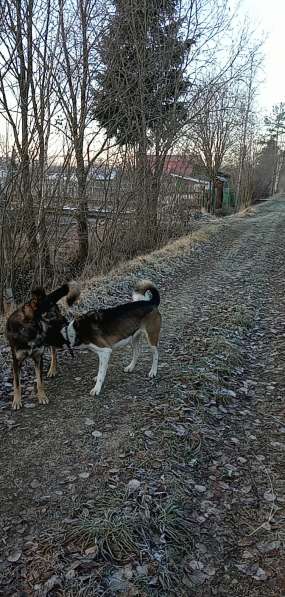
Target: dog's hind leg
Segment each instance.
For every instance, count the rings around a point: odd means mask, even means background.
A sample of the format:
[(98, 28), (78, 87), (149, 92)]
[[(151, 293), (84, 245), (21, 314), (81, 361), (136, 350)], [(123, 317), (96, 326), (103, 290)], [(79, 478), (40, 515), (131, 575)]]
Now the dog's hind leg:
[(133, 336), (132, 341), (132, 352), (133, 350), (132, 360), (130, 364), (126, 367), (124, 369), (125, 372), (129, 372), (129, 373), (133, 372), (134, 369), (139, 357), (140, 353), (140, 333), (138, 333)]
[(158, 347), (161, 325), (161, 314), (157, 311), (150, 315), (147, 319), (144, 327), (147, 340), (152, 352), (153, 357), (152, 362), (152, 366), (149, 373), (149, 377), (152, 378), (157, 375), (158, 363), (159, 355), (158, 351)]
[(22, 407), (21, 390), (21, 384), (20, 379), (21, 367), (22, 361), (17, 359), (17, 357), (15, 352), (12, 348), (13, 370), (14, 393), (13, 397), (12, 408), (14, 410), (18, 410)]
[(45, 393), (43, 382), (43, 359), (42, 354), (37, 353), (32, 356), (34, 361), (36, 374), (37, 388), (37, 395), (39, 403), (40, 404), (48, 404), (49, 401)]
[(57, 371), (57, 358), (56, 349), (52, 347), (51, 348), (51, 362), (49, 370), (47, 374), (47, 377), (53, 377), (56, 375)]
[(109, 361), (112, 351), (110, 348), (101, 348), (94, 345), (90, 345), (91, 350), (97, 353), (99, 358), (99, 368), (98, 373), (96, 379), (96, 384), (90, 392), (91, 396), (99, 395), (103, 384), (105, 379)]

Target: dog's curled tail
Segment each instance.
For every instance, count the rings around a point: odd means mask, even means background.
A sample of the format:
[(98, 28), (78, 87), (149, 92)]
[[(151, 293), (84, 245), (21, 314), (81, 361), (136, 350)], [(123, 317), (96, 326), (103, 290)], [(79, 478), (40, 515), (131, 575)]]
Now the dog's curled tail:
[(141, 280), (137, 282), (137, 283), (134, 289), (132, 297), (134, 301), (142, 301), (140, 300), (148, 301), (155, 306), (159, 306), (160, 302), (160, 295), (158, 290), (152, 282), (148, 280)]
[(49, 294), (44, 298), (40, 305), (38, 312), (39, 314), (47, 311), (51, 306), (55, 304), (64, 297), (66, 297), (66, 301), (69, 307), (73, 305), (80, 297), (80, 287), (78, 283), (74, 281), (70, 281)]

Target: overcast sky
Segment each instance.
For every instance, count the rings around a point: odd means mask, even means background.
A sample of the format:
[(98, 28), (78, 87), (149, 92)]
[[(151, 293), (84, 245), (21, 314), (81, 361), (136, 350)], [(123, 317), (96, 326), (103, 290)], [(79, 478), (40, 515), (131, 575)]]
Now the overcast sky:
[(260, 92), (259, 103), (266, 111), (270, 111), (272, 105), (281, 101), (285, 101), (285, 0), (242, 0), (242, 8), (256, 25), (258, 31), (267, 34), (264, 49), (265, 58), (264, 67), (264, 80), (260, 88)]

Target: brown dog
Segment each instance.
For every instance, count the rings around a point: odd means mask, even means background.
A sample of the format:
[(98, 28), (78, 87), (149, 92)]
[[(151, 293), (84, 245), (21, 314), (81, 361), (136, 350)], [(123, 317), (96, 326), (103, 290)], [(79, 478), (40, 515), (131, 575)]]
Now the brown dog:
[(61, 330), (68, 322), (62, 315), (56, 303), (65, 296), (69, 306), (79, 299), (80, 291), (78, 285), (71, 281), (46, 296), (44, 289), (40, 288), (33, 291), (31, 301), (25, 304), (12, 313), (7, 321), (6, 330), (6, 335), (11, 348), (13, 362), (14, 394), (12, 406), (14, 410), (21, 408), (22, 404), (21, 396), (20, 373), (22, 363), (28, 357), (32, 358), (35, 365), (38, 399), (40, 404), (47, 404), (48, 400), (44, 390), (43, 379), (43, 354), (45, 346), (51, 346), (52, 360), (48, 375), (53, 376), (56, 371), (56, 348), (62, 348), (65, 342)]

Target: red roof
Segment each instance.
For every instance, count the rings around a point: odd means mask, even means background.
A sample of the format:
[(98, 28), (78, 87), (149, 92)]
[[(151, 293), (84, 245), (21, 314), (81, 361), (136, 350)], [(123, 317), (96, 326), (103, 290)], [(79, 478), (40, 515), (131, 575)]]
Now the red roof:
[(183, 157), (175, 156), (167, 156), (164, 168), (164, 173), (180, 176), (191, 176), (193, 170), (193, 166), (189, 159)]
[[(171, 155), (166, 158), (163, 170), (164, 174), (174, 175), (183, 177), (187, 177), (192, 175), (193, 170), (193, 166), (189, 159), (176, 155)], [(155, 163), (155, 156), (150, 154), (149, 159), (151, 166)]]

